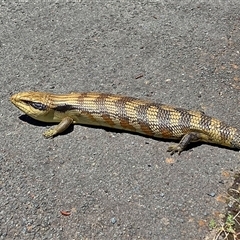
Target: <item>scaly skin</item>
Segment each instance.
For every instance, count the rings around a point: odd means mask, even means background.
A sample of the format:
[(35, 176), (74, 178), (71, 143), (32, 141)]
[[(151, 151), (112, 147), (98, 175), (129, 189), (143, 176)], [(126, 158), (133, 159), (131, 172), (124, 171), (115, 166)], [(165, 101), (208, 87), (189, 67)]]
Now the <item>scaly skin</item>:
[(45, 122), (60, 122), (53, 128), (48, 130), (43, 134), (47, 138), (52, 137), (64, 131), (72, 124), (83, 124), (100, 126), (130, 131), (154, 137), (170, 139), (180, 139), (179, 144), (171, 145), (168, 150), (172, 154), (176, 152), (180, 153), (191, 142), (199, 141), (218, 144), (232, 148), (240, 149), (240, 131), (236, 128), (232, 127), (217, 119), (208, 116), (201, 112), (182, 109), (135, 98), (117, 95), (100, 93), (82, 93), (60, 94), (53, 94), (41, 92), (23, 92), (15, 94), (11, 97), (11, 101), (15, 106), (34, 119)]

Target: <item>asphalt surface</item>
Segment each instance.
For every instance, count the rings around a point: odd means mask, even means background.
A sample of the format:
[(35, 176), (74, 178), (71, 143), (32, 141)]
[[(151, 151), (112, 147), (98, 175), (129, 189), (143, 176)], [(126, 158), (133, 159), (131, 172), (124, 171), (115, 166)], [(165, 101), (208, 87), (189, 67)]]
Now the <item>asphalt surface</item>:
[[(12, 3), (0, 1), (0, 62), (1, 137), (0, 142), (0, 239), (160, 239), (164, 240), (213, 239), (214, 233), (209, 230), (208, 226), (211, 219), (219, 221), (226, 208), (224, 196), (232, 182), (232, 175), (239, 171), (240, 155), (237, 151), (205, 144), (196, 146), (178, 155), (171, 156), (166, 151), (170, 142), (157, 140), (136, 135), (80, 126), (76, 126), (68, 133), (49, 140), (43, 139), (42, 134), (49, 125), (30, 124), (21, 118), (22, 113), (9, 102), (9, 97), (16, 92), (32, 90), (60, 93), (92, 91), (118, 93), (152, 100), (190, 109), (201, 109), (207, 113), (240, 128), (239, 94), (240, 90), (240, 1), (234, 1), (170, 1), (80, 1), (38, 1), (34, 3), (23, 1)], [(70, 216), (64, 216), (60, 211), (70, 211)]]

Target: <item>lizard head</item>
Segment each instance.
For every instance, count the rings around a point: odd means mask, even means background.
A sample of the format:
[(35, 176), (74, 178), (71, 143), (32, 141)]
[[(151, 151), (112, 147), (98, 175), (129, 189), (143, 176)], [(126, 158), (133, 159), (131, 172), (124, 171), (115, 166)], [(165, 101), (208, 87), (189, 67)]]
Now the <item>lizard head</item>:
[(23, 92), (15, 94), (10, 98), (10, 99), (13, 104), (19, 109), (29, 116), (37, 120), (43, 121), (42, 120), (46, 121), (49, 116), (50, 118), (51, 113), (51, 109), (48, 103), (49, 94), (41, 92)]

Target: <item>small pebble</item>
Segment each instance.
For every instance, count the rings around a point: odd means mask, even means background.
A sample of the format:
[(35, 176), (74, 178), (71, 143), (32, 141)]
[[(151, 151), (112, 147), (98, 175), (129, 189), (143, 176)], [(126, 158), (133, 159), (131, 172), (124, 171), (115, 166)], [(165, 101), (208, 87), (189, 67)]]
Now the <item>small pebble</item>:
[(215, 197), (216, 193), (212, 192), (208, 194), (209, 196), (214, 197)]
[(117, 222), (116, 218), (114, 217), (112, 218), (111, 219), (111, 223), (114, 224)]

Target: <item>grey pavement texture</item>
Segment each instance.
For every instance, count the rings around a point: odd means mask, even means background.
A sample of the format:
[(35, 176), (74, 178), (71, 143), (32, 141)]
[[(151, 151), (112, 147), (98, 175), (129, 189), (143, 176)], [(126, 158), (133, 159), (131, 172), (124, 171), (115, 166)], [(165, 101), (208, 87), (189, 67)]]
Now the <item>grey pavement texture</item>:
[[(61, 93), (91, 91), (116, 93), (148, 99), (190, 109), (200, 109), (240, 129), (239, 93), (240, 89), (240, 1), (191, 1), (187, 0), (163, 1), (89, 1), (74, 1), (22, 1), (16, 2), (0, 1), (0, 61), (1, 117), (0, 162), (0, 239), (160, 239), (164, 240), (203, 239), (214, 239), (208, 227), (209, 221), (213, 219), (219, 220), (226, 207), (222, 198), (232, 182), (232, 175), (239, 170), (240, 152), (211, 145), (201, 144), (178, 155), (171, 156), (166, 151), (171, 141), (162, 141), (128, 133), (121, 133), (76, 125), (72, 131), (50, 140), (43, 139), (42, 133), (49, 125), (30, 124), (18, 118), (23, 114), (8, 101), (12, 93), (31, 90)], [(71, 212), (70, 216), (61, 215), (60, 210)]]

